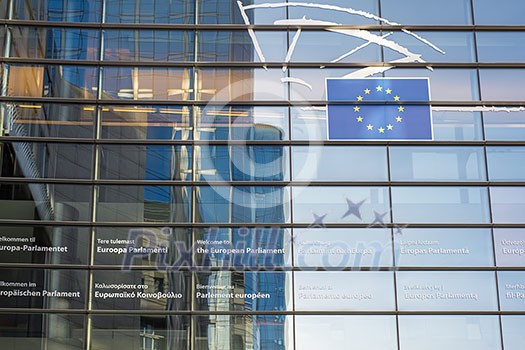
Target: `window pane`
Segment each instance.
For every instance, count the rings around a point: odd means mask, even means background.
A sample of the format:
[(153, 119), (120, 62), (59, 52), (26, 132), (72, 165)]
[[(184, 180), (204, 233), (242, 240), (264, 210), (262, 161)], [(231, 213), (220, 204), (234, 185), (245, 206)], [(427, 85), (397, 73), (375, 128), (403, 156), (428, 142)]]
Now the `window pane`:
[(492, 244), (492, 237), (490, 229), (424, 229), (400, 228), (396, 230), (394, 237), (396, 266), (441, 266), (445, 267), (458, 266), (494, 266)]
[(103, 71), (103, 98), (108, 99), (141, 100), (186, 100), (191, 99), (192, 93), (192, 86), (191, 70), (179, 68), (114, 67), (106, 67)]
[(193, 23), (194, 11), (195, 5), (194, 1), (182, 0), (172, 0), (168, 2), (164, 0), (152, 0), (148, 1), (134, 0), (106, 0), (106, 22), (113, 23), (132, 23), (187, 24)]
[[(378, 24), (377, 20), (371, 19), (369, 15), (378, 16), (379, 13), (377, 1), (369, 1), (365, 2), (358, 0), (319, 0), (314, 3), (321, 5), (321, 9), (317, 6), (291, 6), (288, 8), (289, 18), (294, 19), (309, 18), (307, 19), (319, 20), (351, 25), (358, 24), (367, 24), (371, 25)], [(326, 8), (327, 5), (337, 6), (337, 9)], [(344, 9), (352, 11), (352, 13), (346, 12)], [(356, 15), (355, 11), (360, 11)]]
[(375, 316), (361, 315), (357, 316), (347, 315), (295, 315), (296, 335), (296, 348), (303, 350), (313, 350), (326, 348), (333, 350), (347, 350), (349, 345), (353, 348), (364, 350), (397, 350), (397, 345), (396, 322), (395, 316)]
[(308, 187), (293, 187), (293, 204), (294, 222), (299, 223), (307, 223), (312, 224), (312, 227), (323, 227), (325, 223), (368, 223), (372, 226), (380, 226), (390, 222), (390, 211), (388, 189), (384, 187), (325, 187), (312, 186)]
[[(228, 0), (213, 0), (211, 1), (199, 1), (199, 8), (197, 18), (197, 22), (200, 24), (245, 24), (238, 4)], [(266, 9), (254, 9), (246, 10), (245, 12), (250, 24), (273, 24), (274, 20), (281, 19), (286, 17), (284, 8), (270, 9)], [(243, 5), (247, 5), (255, 3), (276, 2), (278, 1), (270, 1), (261, 0), (257, 1), (251, 1)]]
[(525, 271), (498, 271), (498, 278), (499, 294), (501, 309), (503, 311), (525, 311)]
[(493, 222), (498, 223), (521, 223), (525, 222), (525, 217), (523, 214), (525, 211), (525, 187), (491, 187), (490, 191), (492, 207)]
[(261, 145), (229, 146), (218, 146), (197, 146), (196, 151), (196, 179), (200, 181), (212, 182), (215, 181), (225, 182), (230, 181), (284, 181), (289, 179), (289, 155), (288, 149), (280, 146)]
[(523, 332), (523, 324), (525, 324), (525, 316), (519, 315), (501, 315), (503, 337), (503, 341), (505, 350), (520, 350), (525, 342), (525, 332)]
[(439, 2), (424, 2), (417, 0), (382, 0), (381, 5), (382, 15), (392, 21), (402, 24), (422, 24), (449, 25), (472, 24), (471, 17), (470, 1), (464, 0), (443, 0)]
[(148, 30), (106, 30), (104, 37), (104, 60), (115, 61), (142, 61), (171, 62), (180, 62), (193, 61), (193, 44), (194, 40), (193, 33), (186, 31)]
[(481, 96), (483, 100), (494, 101), (521, 101), (525, 99), (525, 93), (520, 83), (525, 79), (525, 69), (480, 69), (479, 72), (480, 76)]
[(423, 348), (427, 350), (459, 349), (466, 350), (497, 350), (501, 349), (501, 342), (498, 316), (480, 315), (465, 316), (463, 315), (441, 315), (423, 316), (415, 315), (405, 316), (403, 315), (398, 317), (401, 350), (419, 350)]
[(84, 315), (50, 314), (33, 313), (29, 314), (10, 313), (8, 314), (0, 314), (0, 340), (4, 349), (39, 349), (47, 347), (50, 349), (57, 349), (64, 348), (74, 350), (81, 350), (85, 349), (84, 340), (84, 329), (85, 325)]
[(316, 271), (312, 272), (298, 271), (294, 275), (294, 285), (295, 307), (296, 311), (348, 311), (352, 310), (373, 311), (388, 311), (395, 310), (393, 273), (384, 271)]
[[(485, 173), (483, 148), (479, 147), (390, 147), (390, 169), (391, 179), (395, 181), (480, 181), (485, 180)], [(440, 163), (439, 167), (433, 166)]]
[(411, 271), (396, 272), (398, 299), (398, 308), (402, 311), (497, 311), (498, 307), (495, 276), (493, 272), (485, 271), (470, 271), (466, 272), (450, 271), (425, 271), (421, 272)]
[(0, 263), (33, 264), (86, 264), (88, 260), (89, 252), (90, 233), (88, 228), (79, 227), (51, 226), (0, 226), (0, 235), (2, 243), (2, 253), (0, 256)]
[(444, 111), (437, 107), (432, 107), (432, 120), (433, 124), (434, 140), (456, 140), (461, 141), (482, 140), (481, 112)]
[(79, 29), (49, 28), (23, 27), (11, 27), (12, 39), (10, 57), (31, 58), (67, 59), (74, 60), (98, 60), (98, 50), (100, 45), (99, 38), (99, 31), (95, 30)]
[(521, 181), (525, 180), (525, 147), (487, 147), (487, 154), (489, 177), (491, 181)]
[(292, 132), (292, 140), (327, 140), (327, 130), (326, 107), (292, 107), (291, 110)]
[(308, 229), (294, 229), (294, 266), (303, 267), (343, 268), (348, 267), (369, 267), (392, 266), (393, 260), (392, 256), (391, 237), (391, 233), (389, 229), (376, 228), (362, 229), (339, 229), (312, 228)]
[(8, 96), (29, 97), (46, 97), (88, 99), (95, 98), (98, 82), (98, 68), (94, 67), (74, 66), (65, 66), (47, 65), (43, 66), (31, 65), (12, 65), (8, 67), (9, 71), (8, 88)]
[(102, 138), (117, 139), (140, 139), (153, 140), (157, 139), (172, 140), (187, 140), (192, 138), (191, 127), (191, 108), (184, 106), (145, 106), (106, 106), (102, 108), (101, 121), (101, 130)]
[(388, 177), (387, 170), (386, 151), (386, 147), (341, 146), (310, 146), (308, 147), (296, 146), (292, 148), (293, 172), (293, 179), (297, 181), (354, 181), (387, 181)]
[(518, 112), (507, 113), (505, 112), (483, 112), (484, 120), (485, 136), (486, 140), (513, 140), (520, 141), (525, 139), (525, 112)]
[[(340, 68), (307, 69), (305, 68), (292, 68), (288, 70), (290, 77), (295, 79), (289, 83), (290, 93), (290, 99), (296, 101), (326, 101), (326, 95), (325, 90), (326, 78), (339, 78), (356, 71), (358, 69)], [(307, 112), (313, 108), (304, 107), (300, 109)], [(323, 115), (327, 113), (324, 110)]]
[(525, 9), (525, 4), (520, 0), (507, 0), (499, 2), (496, 4), (491, 0), (473, 0), (474, 8), (474, 13), (475, 23), (479, 25), (521, 25), (525, 24), (523, 16)]
[(100, 22), (100, 18), (102, 5), (102, 0), (82, 0), (64, 1), (42, 0), (14, 0), (14, 19), (27, 20), (57, 21), (72, 22)]
[(97, 221), (122, 222), (188, 222), (190, 218), (191, 188), (179, 186), (139, 186), (133, 185), (107, 186), (99, 186)]
[(100, 152), (99, 157), (100, 179), (128, 180), (191, 180), (192, 176), (192, 154), (191, 147), (187, 146), (140, 145), (102, 145), (98, 147)]
[[(478, 32), (476, 34), (478, 53), (478, 60), (481, 62), (520, 62), (525, 60), (525, 32)], [(500, 8), (499, 4), (494, 8)]]
[(104, 271), (93, 271), (93, 292), (92, 297), (93, 309), (104, 310), (143, 310), (174, 311), (191, 310), (191, 275), (187, 272), (178, 272), (140, 271), (104, 270)]
[(494, 236), (496, 256), (497, 266), (520, 266), (525, 267), (525, 231), (522, 229), (494, 229)]

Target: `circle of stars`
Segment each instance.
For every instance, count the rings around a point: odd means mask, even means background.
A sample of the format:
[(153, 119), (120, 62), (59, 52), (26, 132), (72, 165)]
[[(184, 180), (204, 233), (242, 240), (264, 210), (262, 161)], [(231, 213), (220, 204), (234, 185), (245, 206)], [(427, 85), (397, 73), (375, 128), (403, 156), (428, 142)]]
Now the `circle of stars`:
[[(396, 95), (392, 96), (393, 92), (391, 88), (384, 89), (382, 85), (377, 85), (374, 90), (378, 93), (384, 93), (393, 97), (393, 101), (400, 102), (400, 96)], [(390, 122), (389, 124), (380, 126), (376, 129), (378, 133), (383, 134), (387, 131), (393, 131), (394, 127)], [(400, 123), (404, 120), (401, 116), (405, 109), (403, 105), (399, 105), (397, 108), (398, 115), (395, 119), (396, 123)], [(365, 118), (359, 114), (356, 118), (357, 123), (365, 123)], [(366, 129), (373, 132), (376, 126), (370, 123), (366, 124)], [(365, 100), (365, 98), (362, 94), (356, 97), (357, 102), (361, 102)], [(371, 94), (372, 90), (367, 88), (363, 90), (365, 96)], [(355, 106), (353, 110), (356, 114), (360, 112), (361, 107)]]

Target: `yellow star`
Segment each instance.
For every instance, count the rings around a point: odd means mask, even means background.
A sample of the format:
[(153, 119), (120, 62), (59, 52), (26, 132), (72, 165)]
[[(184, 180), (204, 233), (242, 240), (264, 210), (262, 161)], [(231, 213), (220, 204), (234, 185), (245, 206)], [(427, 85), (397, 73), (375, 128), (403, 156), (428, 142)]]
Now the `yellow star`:
[(385, 129), (382, 127), (381, 127), (378, 129), (379, 133), (384, 133)]
[(354, 112), (358, 112), (360, 109), (361, 108), (357, 106), (355, 107), (354, 108)]
[(383, 87), (379, 85), (379, 86), (376, 87), (376, 89), (378, 92), (382, 91)]
[(397, 101), (401, 100), (400, 99), (400, 97), (396, 95), (395, 97), (394, 95), (394, 100)]
[(389, 130), (393, 130), (393, 126), (390, 124), (388, 125), (387, 126), (388, 131)]
[(398, 116), (397, 115), (396, 122), (402, 122), (402, 117)]
[(364, 100), (363, 99), (363, 97), (361, 96), (357, 96), (357, 100), (360, 101)]
[(403, 106), (399, 106), (398, 109), (399, 112), (404, 112), (404, 107)]
[(363, 121), (363, 117), (360, 116), (356, 118), (358, 122), (362, 122)]
[(386, 89), (386, 93), (389, 94), (393, 93), (392, 92), (392, 90), (390, 89)]
[(367, 89), (364, 90), (365, 94), (370, 94), (370, 92), (371, 90), (367, 88)]
[(372, 130), (373, 129), (373, 125), (369, 124), (368, 123), (367, 128), (368, 130)]

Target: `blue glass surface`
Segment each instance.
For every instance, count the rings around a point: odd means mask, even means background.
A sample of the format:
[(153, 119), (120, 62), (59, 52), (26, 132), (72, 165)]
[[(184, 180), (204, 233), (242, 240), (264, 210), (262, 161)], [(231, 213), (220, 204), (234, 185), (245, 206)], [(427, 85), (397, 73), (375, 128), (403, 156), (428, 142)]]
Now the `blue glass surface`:
[(498, 223), (525, 223), (525, 215), (522, 214), (525, 212), (525, 187), (491, 187), (490, 190), (492, 214), (493, 222)]
[(489, 178), (492, 181), (525, 181), (525, 147), (487, 147), (487, 155)]

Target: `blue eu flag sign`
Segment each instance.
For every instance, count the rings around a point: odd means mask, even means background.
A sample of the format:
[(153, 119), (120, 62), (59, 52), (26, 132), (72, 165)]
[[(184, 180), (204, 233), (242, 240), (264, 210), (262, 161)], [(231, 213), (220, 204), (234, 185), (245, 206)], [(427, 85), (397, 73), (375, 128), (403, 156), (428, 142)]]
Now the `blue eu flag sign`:
[[(328, 106), (327, 110), (328, 128), (328, 140), (432, 140), (433, 136), (430, 105), (429, 82), (428, 78), (328, 78), (326, 82)], [(338, 104), (330, 103), (336, 101), (345, 101)]]

